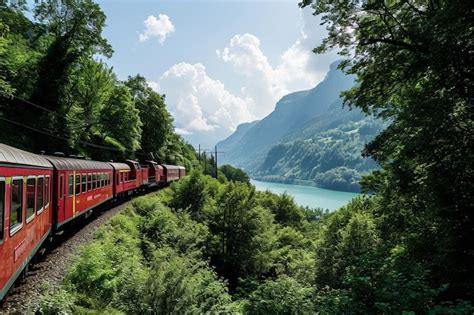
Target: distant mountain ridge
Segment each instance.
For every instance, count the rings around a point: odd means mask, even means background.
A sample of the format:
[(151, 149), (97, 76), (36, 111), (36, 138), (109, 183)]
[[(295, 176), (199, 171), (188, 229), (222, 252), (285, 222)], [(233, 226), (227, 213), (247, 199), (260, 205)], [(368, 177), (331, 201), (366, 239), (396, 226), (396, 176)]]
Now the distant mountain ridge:
[(351, 191), (359, 191), (358, 181), (362, 172), (366, 172), (376, 167), (372, 160), (361, 157), (360, 153), (366, 143), (382, 130), (383, 124), (373, 118), (367, 117), (357, 109), (351, 111), (343, 107), (340, 93), (354, 86), (354, 78), (343, 73), (337, 69), (338, 63), (333, 63), (325, 79), (315, 87), (309, 90), (291, 93), (283, 97), (276, 105), (275, 110), (262, 120), (240, 125), (232, 135), (217, 145), (225, 151), (225, 157), (220, 161), (232, 164), (245, 169), (252, 177), (264, 180), (314, 185), (326, 188)]

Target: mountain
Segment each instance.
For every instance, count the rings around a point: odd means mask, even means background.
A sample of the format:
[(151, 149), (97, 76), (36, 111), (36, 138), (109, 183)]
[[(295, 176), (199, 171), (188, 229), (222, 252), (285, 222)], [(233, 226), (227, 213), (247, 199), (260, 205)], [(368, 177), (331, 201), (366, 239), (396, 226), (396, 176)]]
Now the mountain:
[(234, 133), (224, 140), (220, 142), (219, 143), (218, 145), (220, 149), (226, 151), (226, 150), (230, 150), (238, 144), (246, 134), (248, 130), (249, 130), (259, 122), (259, 120), (256, 120), (256, 121), (245, 123), (239, 125)]
[(383, 129), (383, 123), (371, 117), (367, 117), (358, 109), (350, 110), (344, 107), (339, 96), (341, 92), (350, 88), (354, 83), (353, 77), (346, 75), (337, 69), (337, 63), (333, 63), (325, 79), (313, 89), (292, 93), (285, 96), (276, 104), (275, 110), (262, 120), (240, 125), (234, 134), (218, 144), (219, 148), (225, 151), (225, 157), (220, 161), (242, 167), (255, 179), (312, 185), (336, 190), (359, 191), (358, 182), (362, 173), (367, 172), (377, 167), (373, 161), (360, 155), (364, 145)]
[[(337, 70), (337, 63), (330, 65), (330, 70), (324, 80), (314, 88), (310, 90), (297, 92), (286, 95), (277, 103), (273, 112), (259, 122), (252, 125), (250, 129), (244, 133), (236, 145), (229, 147), (226, 151), (226, 156), (225, 160), (247, 169), (250, 165), (248, 164), (255, 162), (255, 157), (259, 157), (267, 151), (271, 145), (278, 143), (280, 139), (292, 132), (299, 129), (307, 122), (319, 114), (325, 112), (332, 102), (338, 98), (340, 92), (351, 87), (354, 81), (352, 77), (344, 75), (341, 71)], [(217, 145), (220, 146), (228, 142), (227, 139)]]

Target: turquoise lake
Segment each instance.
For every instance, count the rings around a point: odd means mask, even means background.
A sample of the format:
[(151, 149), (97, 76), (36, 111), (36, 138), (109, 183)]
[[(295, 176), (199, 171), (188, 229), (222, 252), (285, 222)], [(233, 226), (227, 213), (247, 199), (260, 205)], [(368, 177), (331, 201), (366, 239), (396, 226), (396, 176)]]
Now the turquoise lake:
[(255, 180), (251, 180), (251, 183), (260, 191), (264, 191), (268, 190), (274, 193), (279, 194), (286, 193), (294, 197), (295, 200), (299, 205), (313, 207), (318, 207), (331, 210), (334, 210), (348, 203), (350, 200), (358, 195), (357, 193), (353, 193), (330, 190), (308, 186), (284, 184), (279, 183), (265, 182)]

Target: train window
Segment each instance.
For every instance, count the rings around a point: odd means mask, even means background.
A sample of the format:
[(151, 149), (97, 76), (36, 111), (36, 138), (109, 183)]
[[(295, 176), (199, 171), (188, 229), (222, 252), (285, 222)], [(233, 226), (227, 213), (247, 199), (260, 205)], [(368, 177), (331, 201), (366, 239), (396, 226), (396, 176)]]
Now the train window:
[(75, 194), (80, 194), (81, 192), (81, 177), (80, 175), (76, 175), (76, 183)]
[(102, 173), (98, 173), (98, 186), (99, 188), (103, 186), (103, 175)]
[(120, 181), (120, 174), (116, 174), (116, 183), (117, 185)]
[(110, 184), (110, 173), (108, 173), (106, 174), (107, 186), (111, 185)]
[(26, 215), (27, 219), (26, 220), (27, 222), (31, 221), (34, 216), (35, 212), (35, 203), (36, 197), (35, 199), (36, 189), (36, 177), (32, 177), (27, 179), (26, 190)]
[(86, 192), (87, 190), (87, 176), (86, 174), (82, 174), (82, 193)]
[(92, 190), (92, 176), (93, 175), (89, 174), (88, 174), (87, 178), (88, 176), (87, 186), (88, 186), (87, 190), (90, 191)]
[(63, 188), (64, 176), (62, 175), (60, 176), (59, 189), (59, 198), (62, 199), (64, 195), (64, 186)]
[(37, 213), (39, 213), (43, 211), (44, 207), (44, 177), (42, 176), (40, 177), (38, 177), (37, 186), (37, 198), (36, 209)]
[(23, 178), (13, 178), (11, 185), (10, 211), (10, 235), (12, 235), (18, 231), (21, 228), (23, 220)]
[(0, 244), (3, 240), (4, 232), (4, 222), (5, 204), (5, 180), (2, 178), (0, 178)]
[(46, 176), (45, 181), (45, 207), (47, 207), (49, 205), (51, 193), (50, 190), (50, 177), (48, 176)]
[(102, 173), (102, 185), (103, 187), (106, 186), (106, 174), (104, 173)]
[(69, 175), (68, 178), (68, 196), (72, 196), (74, 193), (74, 177), (73, 175)]
[(96, 189), (97, 174), (95, 173), (93, 173), (92, 176), (92, 188), (93, 190)]

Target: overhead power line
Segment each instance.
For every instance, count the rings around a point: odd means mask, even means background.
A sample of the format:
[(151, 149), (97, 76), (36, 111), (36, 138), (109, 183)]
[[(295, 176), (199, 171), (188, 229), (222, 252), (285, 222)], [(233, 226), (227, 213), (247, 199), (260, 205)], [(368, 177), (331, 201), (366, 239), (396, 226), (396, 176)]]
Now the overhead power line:
[[(68, 137), (64, 137), (53, 134), (15, 121), (10, 120), (6, 118), (0, 116), (0, 119), (15, 125), (40, 133), (62, 140), (67, 141), (71, 140), (87, 146), (118, 152), (120, 150), (116, 148), (98, 145), (96, 144), (81, 140), (74, 140)], [(14, 95), (11, 95), (11, 97), (25, 103), (42, 110), (52, 114), (58, 117), (61, 117), (67, 119), (73, 119), (81, 123), (84, 123), (80, 119), (73, 117), (67, 117), (66, 115), (62, 115), (54, 111), (42, 106)], [(143, 156), (150, 156), (147, 154), (141, 153), (136, 151), (135, 154)], [(76, 130), (81, 127), (77, 126), (74, 128), (69, 128), (72, 130)], [(93, 126), (97, 124), (94, 123), (88, 126)]]
[(56, 116), (56, 117), (60, 117), (66, 119), (66, 120), (70, 120), (71, 119), (77, 121), (75, 122), (79, 122), (84, 123), (79, 118), (73, 117), (68, 117), (67, 115), (63, 115), (58, 113), (43, 106), (42, 106), (30, 101), (14, 95), (11, 95), (11, 97), (26, 104), (30, 105), (36, 108), (40, 109)]
[(20, 123), (0, 116), (0, 120), (2, 120), (21, 127), (40, 133), (56, 138), (62, 140), (67, 141), (72, 140), (84, 145), (101, 149), (113, 151), (120, 151), (120, 150), (116, 148), (98, 145), (96, 144), (81, 140), (74, 140), (70, 138), (56, 135), (36, 128), (30, 126), (23, 123)]

